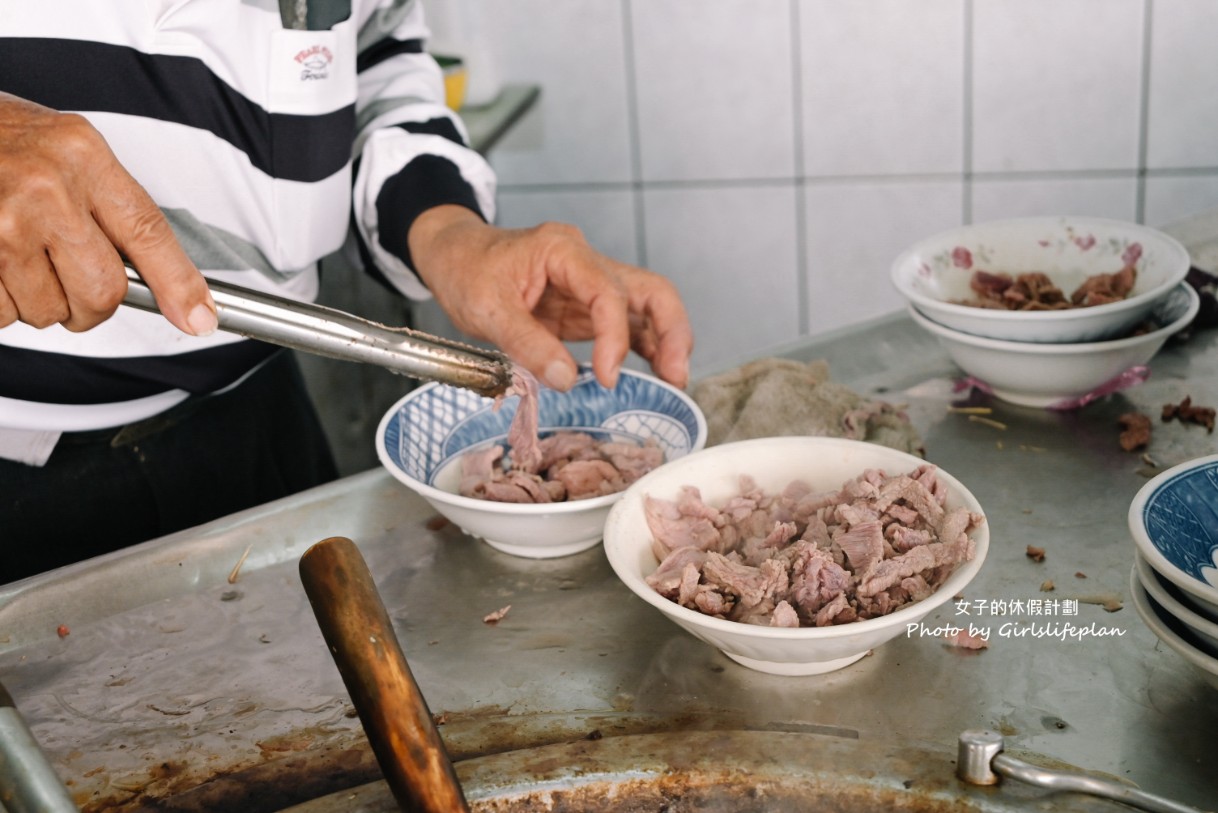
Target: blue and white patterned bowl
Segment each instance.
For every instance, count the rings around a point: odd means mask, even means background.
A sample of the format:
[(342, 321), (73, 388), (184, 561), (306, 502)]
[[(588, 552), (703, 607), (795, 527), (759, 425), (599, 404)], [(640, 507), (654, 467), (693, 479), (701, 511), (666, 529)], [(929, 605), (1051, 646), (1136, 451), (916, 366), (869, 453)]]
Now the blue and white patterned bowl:
[(1218, 620), (1218, 455), (1211, 455), (1180, 464), (1158, 475), (1143, 486), (1132, 501), (1128, 516), (1128, 524), (1138, 551), (1156, 572), (1178, 587), (1191, 607), (1212, 620)]
[[(428, 501), (436, 510), (467, 533), (506, 553), (535, 559), (569, 555), (593, 547), (601, 541), (606, 515), (621, 494), (550, 504), (508, 504), (461, 496), (457, 493), (461, 471), (460, 458), (465, 452), (494, 443), (503, 444), (520, 399), (508, 397), (496, 411), (495, 400), (458, 388), (434, 383), (421, 386), (398, 401), (381, 419), (376, 438), (378, 458), (390, 473)], [(705, 419), (695, 402), (684, 392), (650, 375), (623, 369), (615, 389), (602, 388), (588, 368), (584, 366), (574, 387), (565, 393), (543, 388), (539, 399), (539, 430), (542, 435), (558, 430), (583, 431), (609, 439), (642, 442), (653, 438), (663, 450), (667, 462), (704, 447), (707, 431)]]

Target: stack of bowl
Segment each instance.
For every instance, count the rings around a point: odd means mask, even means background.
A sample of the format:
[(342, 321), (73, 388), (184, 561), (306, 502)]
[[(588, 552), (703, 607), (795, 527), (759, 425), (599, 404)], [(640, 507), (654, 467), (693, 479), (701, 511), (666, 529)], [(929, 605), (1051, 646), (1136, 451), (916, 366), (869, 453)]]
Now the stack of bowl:
[(1130, 575), (1130, 588), (1135, 610), (1157, 637), (1194, 667), (1206, 681), (1218, 689), (1218, 454), (1182, 463), (1158, 475), (1140, 489), (1131, 504), (1127, 520), (1135, 543), (1135, 562)]
[[(1032, 407), (1063, 406), (1098, 391), (1149, 361), (1169, 337), (1189, 325), (1199, 309), (1199, 296), (1185, 281), (1191, 262), (1187, 251), (1178, 241), (1150, 227), (1115, 220), (1080, 217), (1042, 217), (1002, 220), (963, 226), (923, 240), (901, 253), (892, 266), (892, 282), (909, 303), (909, 313), (916, 323), (936, 336), (951, 358), (964, 372), (1004, 401)], [(1090, 276), (1117, 273), (1130, 264), (1136, 271), (1136, 283), (1126, 298), (1104, 304), (1056, 310), (1007, 310), (965, 304), (979, 299), (971, 284), (977, 271), (1016, 276), (1037, 271), (1046, 275), (1067, 297)]]

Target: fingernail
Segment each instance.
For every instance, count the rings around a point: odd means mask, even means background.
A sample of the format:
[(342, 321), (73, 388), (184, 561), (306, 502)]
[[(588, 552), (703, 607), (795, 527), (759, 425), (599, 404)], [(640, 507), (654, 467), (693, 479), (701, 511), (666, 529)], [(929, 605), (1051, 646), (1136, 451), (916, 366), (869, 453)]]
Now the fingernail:
[(550, 388), (562, 391), (566, 391), (574, 385), (576, 376), (575, 370), (570, 365), (558, 360), (554, 360), (547, 365), (543, 376), (546, 384)]
[(187, 323), (194, 335), (202, 337), (214, 333), (218, 327), (218, 321), (215, 313), (204, 304), (198, 304), (190, 312), (187, 319)]

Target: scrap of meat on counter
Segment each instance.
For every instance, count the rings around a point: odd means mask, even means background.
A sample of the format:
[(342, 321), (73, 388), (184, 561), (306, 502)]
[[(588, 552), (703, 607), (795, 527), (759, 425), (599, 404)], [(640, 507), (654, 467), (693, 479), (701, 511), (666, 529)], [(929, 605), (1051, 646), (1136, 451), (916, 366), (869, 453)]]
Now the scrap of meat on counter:
[(1044, 273), (1034, 272), (1013, 275), (1003, 272), (975, 271), (970, 279), (970, 288), (978, 296), (961, 304), (997, 309), (1018, 310), (1056, 310), (1093, 306), (1126, 299), (1136, 281), (1136, 269), (1130, 265), (1114, 273), (1103, 273), (1090, 276), (1067, 297)]
[(539, 437), (539, 390), (537, 380), (526, 372), (518, 371), (513, 374), (513, 384), (503, 397), (520, 394), (521, 398), (507, 435), (507, 446), (497, 444), (466, 453), (462, 458), (462, 475), (459, 486), (460, 495), (492, 501), (518, 503), (546, 503), (585, 499), (619, 492), (664, 461), (663, 450), (652, 441), (642, 444), (624, 441), (603, 441), (583, 432), (558, 432), (543, 438)]
[(510, 604), (495, 611), (493, 611), (484, 616), (483, 621), (484, 623), (493, 625), (504, 619), (511, 608)]
[(1162, 409), (1161, 416), (1163, 423), (1175, 419), (1183, 423), (1191, 423), (1203, 426), (1212, 433), (1215, 422), (1215, 408), (1193, 405), (1191, 396), (1187, 396), (1178, 404), (1165, 404)]
[(945, 643), (949, 646), (970, 650), (980, 650), (987, 649), (989, 645), (988, 640), (977, 633), (961, 628), (956, 631), (945, 635)]
[(718, 507), (705, 503), (697, 487), (684, 486), (674, 501), (645, 496), (645, 516), (653, 536), (652, 549), (661, 564), (646, 580), (658, 593), (690, 609), (721, 618), (755, 624), (786, 627), (835, 625), (883, 615), (930, 595), (961, 564), (975, 556), (975, 543), (968, 533), (984, 523), (984, 517), (962, 508), (945, 509), (946, 490), (932, 465), (924, 465), (907, 474), (890, 476), (879, 470), (869, 470), (837, 491), (816, 492), (805, 482), (793, 481), (779, 494), (765, 494), (748, 474), (740, 477), (740, 493)]
[(1118, 439), (1122, 449), (1126, 451), (1134, 451), (1148, 446), (1151, 440), (1152, 424), (1149, 417), (1139, 412), (1129, 412), (1119, 416), (1118, 421), (1123, 429)]

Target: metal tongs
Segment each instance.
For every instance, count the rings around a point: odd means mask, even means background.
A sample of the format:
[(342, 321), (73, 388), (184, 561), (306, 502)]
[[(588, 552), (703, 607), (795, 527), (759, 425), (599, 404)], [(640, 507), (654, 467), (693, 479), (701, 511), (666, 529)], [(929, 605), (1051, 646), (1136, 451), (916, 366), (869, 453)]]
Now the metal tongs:
[[(450, 384), (491, 398), (503, 394), (511, 383), (512, 364), (504, 354), (402, 327), (390, 327), (328, 307), (296, 301), (208, 279), (221, 330), (321, 356), (373, 364), (410, 377)], [(154, 313), (160, 312), (152, 292), (133, 268), (127, 267), (128, 290), (123, 304)]]

